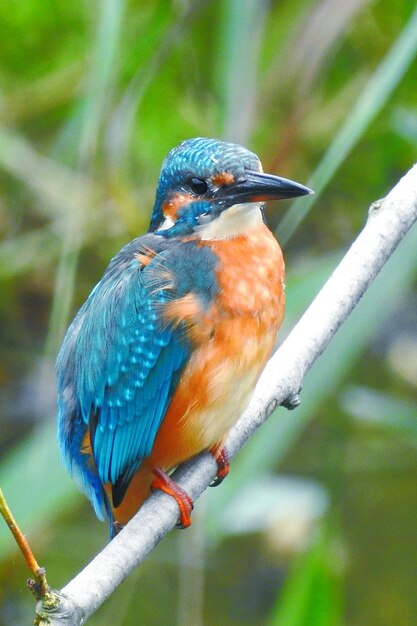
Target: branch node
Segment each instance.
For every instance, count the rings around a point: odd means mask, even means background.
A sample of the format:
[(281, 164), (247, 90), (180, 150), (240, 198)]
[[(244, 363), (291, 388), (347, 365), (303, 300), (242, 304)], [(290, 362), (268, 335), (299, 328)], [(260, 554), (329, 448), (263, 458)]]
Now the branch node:
[(289, 410), (292, 410), (298, 407), (301, 403), (300, 395), (301, 389), (296, 392), (294, 392), (289, 395), (282, 401), (281, 406)]
[(47, 582), (46, 575), (46, 571), (45, 567), (39, 567), (36, 571), (36, 580), (29, 578), (27, 581), (27, 586), (29, 590), (37, 601), (42, 600), (46, 598), (50, 592), (50, 588)]
[(81, 614), (78, 608), (72, 604), (64, 594), (56, 590), (48, 589), (47, 593), (38, 601), (36, 608), (36, 614), (34, 622), (34, 626), (49, 626), (57, 623), (58, 620), (60, 624), (74, 624), (73, 619), (77, 620), (76, 623), (82, 624)]
[(375, 201), (370, 205), (368, 212), (368, 216), (372, 216), (373, 214), (377, 212), (383, 207), (384, 199), (380, 199)]

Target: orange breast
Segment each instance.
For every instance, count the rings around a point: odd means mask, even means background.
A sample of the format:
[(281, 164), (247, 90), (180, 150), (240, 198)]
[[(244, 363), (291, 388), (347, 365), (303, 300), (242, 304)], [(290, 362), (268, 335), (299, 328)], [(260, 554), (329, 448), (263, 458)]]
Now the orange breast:
[(189, 297), (185, 298), (183, 306), (177, 305), (171, 309), (171, 322), (178, 314), (178, 321), (185, 318), (189, 320), (189, 335), (196, 348), (181, 378), (180, 384), (175, 394), (156, 438), (149, 464), (168, 468), (220, 442), (247, 406), (255, 384), (272, 351), (277, 331), (282, 321), (285, 303), (284, 288), (284, 263), (279, 244), (264, 224), (248, 233), (229, 240), (202, 241), (200, 245), (211, 247), (219, 259), (217, 274), (219, 293), (209, 311), (198, 310), (196, 301), (191, 302)]

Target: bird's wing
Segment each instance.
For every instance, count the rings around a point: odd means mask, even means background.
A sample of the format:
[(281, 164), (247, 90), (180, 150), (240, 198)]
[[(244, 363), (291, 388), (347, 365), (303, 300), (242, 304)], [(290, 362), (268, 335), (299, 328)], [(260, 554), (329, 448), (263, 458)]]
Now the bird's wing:
[[(149, 257), (132, 253), (132, 243), (114, 258), (105, 274), (77, 315), (66, 336), (57, 363), (61, 422), (70, 414), (89, 427), (96, 469), (101, 482), (113, 484), (113, 505), (117, 506), (121, 501), (132, 477), (143, 459), (150, 454), (156, 434), (178, 383), (180, 374), (191, 353), (191, 347), (181, 326), (174, 328), (161, 324), (161, 306), (173, 298), (172, 285), (167, 284), (167, 274), (161, 261), (163, 254)], [(74, 445), (68, 434), (61, 437), (61, 443), (66, 457), (71, 456), (70, 446)], [(91, 476), (86, 474), (88, 468), (84, 468), (84, 483), (91, 482)], [(92, 501), (91, 485), (84, 485)], [(80, 465), (81, 455), (77, 452), (76, 464)]]

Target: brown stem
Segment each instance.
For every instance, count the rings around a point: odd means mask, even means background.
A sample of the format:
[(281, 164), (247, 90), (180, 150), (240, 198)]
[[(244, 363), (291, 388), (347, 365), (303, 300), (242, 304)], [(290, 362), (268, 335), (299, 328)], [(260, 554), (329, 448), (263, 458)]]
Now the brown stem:
[(42, 599), (49, 590), (49, 586), (47, 582), (45, 568), (39, 566), (27, 540), (17, 524), (6, 501), (1, 488), (0, 490), (0, 512), (12, 533), (19, 548), (26, 562), (29, 569), (32, 573), (36, 580), (29, 579), (27, 583), (30, 590), (37, 600)]

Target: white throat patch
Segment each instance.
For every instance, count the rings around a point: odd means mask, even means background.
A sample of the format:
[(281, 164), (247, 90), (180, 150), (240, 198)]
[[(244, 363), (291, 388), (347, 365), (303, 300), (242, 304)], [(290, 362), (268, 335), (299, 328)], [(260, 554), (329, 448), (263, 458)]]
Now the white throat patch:
[(200, 236), (201, 240), (213, 240), (230, 239), (243, 234), (262, 224), (263, 220), (261, 210), (263, 202), (253, 203), (248, 203), (236, 204), (225, 210), (215, 219), (206, 225), (199, 227), (198, 232)]

